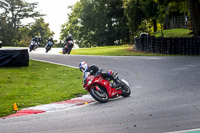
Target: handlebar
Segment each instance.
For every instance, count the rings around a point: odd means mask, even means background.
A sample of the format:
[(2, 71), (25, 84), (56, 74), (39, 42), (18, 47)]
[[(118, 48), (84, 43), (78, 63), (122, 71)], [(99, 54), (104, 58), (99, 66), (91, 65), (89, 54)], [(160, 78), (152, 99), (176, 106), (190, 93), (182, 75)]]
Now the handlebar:
[(100, 75), (101, 74), (103, 70), (101, 69), (99, 69), (96, 73), (95, 75)]

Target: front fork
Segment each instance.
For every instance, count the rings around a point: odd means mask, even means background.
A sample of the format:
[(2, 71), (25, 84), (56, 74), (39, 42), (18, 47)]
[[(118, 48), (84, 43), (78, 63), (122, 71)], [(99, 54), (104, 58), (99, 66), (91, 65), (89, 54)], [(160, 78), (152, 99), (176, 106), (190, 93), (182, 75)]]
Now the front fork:
[(100, 90), (99, 86), (93, 86), (90, 88), (94, 88), (99, 91), (100, 91)]

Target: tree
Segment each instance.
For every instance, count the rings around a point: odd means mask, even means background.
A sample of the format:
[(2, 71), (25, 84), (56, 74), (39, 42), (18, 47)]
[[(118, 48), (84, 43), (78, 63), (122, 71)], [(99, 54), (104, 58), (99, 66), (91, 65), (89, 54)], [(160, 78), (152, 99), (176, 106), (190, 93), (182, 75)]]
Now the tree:
[(62, 27), (62, 33), (61, 38), (63, 38), (69, 34), (73, 34), (74, 37), (77, 43), (81, 47), (99, 46), (108, 45), (112, 45), (119, 44), (123, 42), (125, 43), (129, 42), (129, 29), (127, 23), (127, 19), (124, 13), (123, 1), (121, 0), (109, 0), (111, 1), (105, 0), (81, 0), (80, 2), (76, 3), (76, 4), (72, 9), (72, 13), (68, 15), (69, 19), (67, 23), (65, 23)]
[(187, 0), (188, 4), (188, 7), (189, 9), (192, 22), (192, 24), (194, 31), (194, 36), (200, 36), (200, 1), (198, 0)]
[(145, 19), (145, 14), (143, 10), (141, 8), (141, 4), (139, 0), (129, 0), (125, 2), (125, 11), (128, 19), (128, 23), (133, 37), (134, 36), (139, 33), (136, 32), (139, 30), (139, 27), (144, 19)]
[(200, 0), (158, 0), (158, 4), (161, 6), (165, 6), (163, 7), (168, 8), (168, 10), (166, 14), (170, 15), (170, 16), (183, 14), (185, 15), (189, 14), (191, 19), (192, 24), (194, 32), (194, 36), (200, 36)]
[(51, 31), (49, 27), (49, 23), (45, 23), (43, 18), (39, 18), (41, 19), (38, 19), (30, 26), (30, 30), (29, 35), (32, 37), (37, 36), (41, 36), (41, 40), (42, 38), (40, 46), (45, 46), (46, 44), (46, 40), (47, 40), (52, 36), (54, 35), (54, 32)]
[(157, 31), (157, 25), (158, 15), (159, 17), (158, 12), (159, 12), (158, 9), (158, 5), (155, 1), (151, 0), (140, 0), (141, 4), (141, 8), (143, 11), (145, 15), (145, 19), (152, 21), (154, 33), (155, 32)]
[[(123, 2), (122, 0), (110, 0), (105, 3), (106, 17), (106, 25), (108, 26), (104, 28), (107, 28), (106, 35), (107, 33), (106, 40), (107, 45), (112, 45), (124, 43), (128, 43), (130, 42), (129, 35), (128, 20), (126, 16), (125, 15), (125, 11), (124, 7)], [(100, 0), (101, 2), (103, 1), (101, 0)]]
[(15, 28), (16, 28), (20, 27), (21, 23), (21, 20), (25, 18), (33, 18), (43, 16), (38, 12), (33, 10), (36, 8), (37, 4), (38, 3), (28, 3), (22, 0), (3, 0), (5, 1), (0, 1), (0, 8), (4, 10), (2, 14), (1, 15), (5, 17), (6, 17), (6, 21), (10, 23), (12, 23), (12, 27)]
[(14, 33), (16, 32), (13, 32), (12, 24), (11, 23), (7, 23), (6, 20), (6, 18), (1, 16), (0, 17), (0, 40), (4, 43), (2, 44), (6, 46), (10, 44), (11, 40), (13, 40), (14, 39), (16, 34)]
[(21, 47), (28, 47), (30, 43), (30, 40), (33, 38), (28, 34), (30, 34), (31, 30), (30, 32), (30, 27), (26, 26), (24, 27), (19, 28), (18, 35), (19, 40), (18, 38), (19, 41), (17, 41), (17, 44), (14, 44)]
[[(82, 25), (81, 23), (82, 23), (80, 18), (82, 10), (83, 10), (83, 2), (77, 2), (74, 6), (74, 7), (71, 6), (67, 8), (71, 8), (72, 12), (71, 14), (68, 14), (68, 21), (61, 26), (61, 32), (60, 39), (64, 41), (70, 33), (71, 35), (72, 33), (75, 42), (80, 46), (78, 47), (83, 47), (82, 44), (87, 44), (87, 42), (85, 42), (84, 38), (86, 38), (87, 32), (84, 31), (86, 31)], [(84, 1), (84, 2), (88, 2), (86, 1), (88, 0)]]
[(0, 9), (3, 11), (0, 13), (0, 17), (1, 21), (0, 23), (1, 25), (0, 30), (4, 31), (0, 33), (1, 38), (3, 38), (3, 43), (7, 45), (17, 45), (16, 43), (20, 42), (20, 38), (19, 31), (20, 27), (23, 27), (23, 25), (21, 25), (21, 20), (27, 18), (35, 18), (41, 16), (43, 16), (38, 12), (33, 10), (37, 7), (37, 3), (28, 3), (22, 0), (3, 0), (5, 1), (0, 1)]

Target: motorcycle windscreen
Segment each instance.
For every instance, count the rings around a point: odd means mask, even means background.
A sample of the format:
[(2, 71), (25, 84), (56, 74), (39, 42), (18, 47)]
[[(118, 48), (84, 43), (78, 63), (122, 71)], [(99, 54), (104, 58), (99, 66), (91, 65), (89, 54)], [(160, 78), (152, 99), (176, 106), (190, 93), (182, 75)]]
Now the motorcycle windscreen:
[(17, 67), (28, 66), (29, 64), (29, 58), (28, 49), (0, 49), (0, 67)]

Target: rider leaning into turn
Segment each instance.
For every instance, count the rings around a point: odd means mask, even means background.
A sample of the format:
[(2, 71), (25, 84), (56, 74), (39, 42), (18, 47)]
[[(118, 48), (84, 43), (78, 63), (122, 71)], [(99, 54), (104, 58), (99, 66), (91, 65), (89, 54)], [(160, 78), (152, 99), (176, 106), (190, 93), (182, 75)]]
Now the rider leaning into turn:
[(80, 63), (79, 66), (80, 71), (84, 73), (83, 74), (84, 82), (85, 82), (88, 76), (91, 75), (95, 75), (97, 74), (98, 76), (99, 71), (100, 73), (100, 74), (104, 79), (108, 79), (112, 80), (117, 84), (116, 86), (112, 86), (113, 88), (117, 87), (119, 83), (117, 79), (110, 73), (104, 73), (100, 72), (101, 70), (102, 72), (102, 70), (98, 68), (98, 67), (94, 65), (90, 66), (85, 62), (84, 61)]
[(37, 39), (38, 43), (38, 45), (39, 45), (41, 41), (41, 37), (40, 35)]
[(48, 43), (50, 40), (54, 45), (54, 42), (53, 37), (52, 37), (48, 39)]
[(33, 41), (37, 43), (38, 43), (38, 39), (36, 35), (34, 38), (33, 37), (31, 41)]
[[(72, 41), (73, 42), (72, 36), (73, 35), (69, 34), (65, 41), (65, 45), (64, 46), (69, 43), (68, 42), (68, 41)], [(69, 47), (73, 47), (74, 46), (68, 45)]]
[(33, 42), (31, 41), (35, 42), (34, 45), (35, 48), (39, 47), (38, 46), (38, 37), (36, 36), (33, 38), (32, 39), (30, 42)]
[[(53, 37), (52, 37), (47, 40), (47, 44), (46, 44), (45, 48), (47, 48), (47, 46), (51, 46), (50, 47), (50, 50), (54, 43)], [(51, 45), (48, 43), (51, 42), (52, 44)]]
[(72, 37), (71, 33), (70, 36), (69, 34), (65, 41), (67, 44), (68, 42), (69, 41), (73, 41)]

